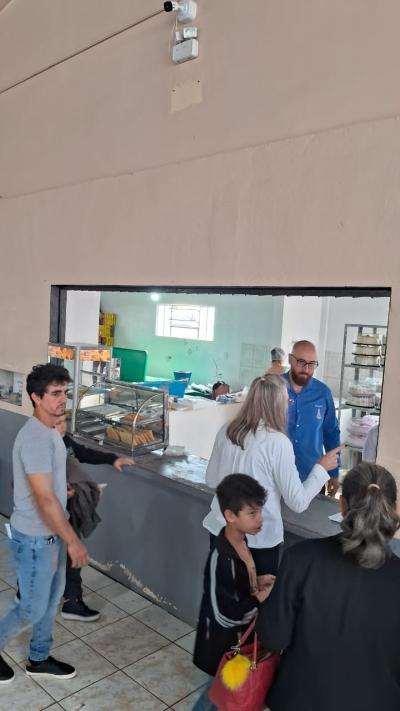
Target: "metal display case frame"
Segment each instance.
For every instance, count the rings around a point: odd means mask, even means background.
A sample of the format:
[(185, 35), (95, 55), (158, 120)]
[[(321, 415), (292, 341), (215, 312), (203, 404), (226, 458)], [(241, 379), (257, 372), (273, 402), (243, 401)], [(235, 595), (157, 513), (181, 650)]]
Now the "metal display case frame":
[[(109, 378), (110, 372), (110, 366), (112, 358), (112, 347), (99, 345), (94, 345), (78, 343), (48, 343), (48, 361), (60, 365), (65, 365), (65, 363), (73, 363), (72, 384), (72, 390), (69, 398), (71, 401), (71, 428), (73, 432), (75, 428), (75, 416), (76, 410), (80, 396), (80, 388), (85, 387), (83, 380), (83, 376), (90, 376), (92, 379), (92, 383)], [(102, 363), (106, 364), (105, 370), (100, 372), (96, 370), (88, 370), (82, 367), (83, 362)]]
[[(101, 446), (121, 454), (138, 455), (158, 449), (164, 449), (168, 446), (169, 436), (168, 401), (168, 392), (163, 389), (148, 387), (122, 381), (106, 380), (90, 387), (80, 396), (75, 413), (73, 435), (89, 444)], [(94, 396), (98, 397), (99, 403), (85, 405), (84, 400)]]
[[(372, 378), (377, 371), (382, 373), (383, 377), (385, 365), (364, 365), (346, 362), (347, 358), (347, 348), (349, 340), (349, 329), (356, 329), (356, 337), (365, 335), (365, 331), (372, 332), (375, 336), (379, 331), (381, 335), (387, 335), (387, 326), (372, 324), (345, 324), (344, 329), (342, 357), (341, 366), (339, 395), (338, 414), (339, 424), (342, 410), (352, 409), (352, 418), (356, 417), (358, 413), (362, 415), (369, 414), (380, 415), (380, 409), (375, 406), (355, 406), (346, 402), (344, 395), (344, 376), (346, 369), (352, 369), (354, 372), (354, 381), (360, 381), (360, 375), (363, 371), (368, 376)], [(351, 465), (355, 464), (362, 454), (362, 448), (350, 444), (345, 445), (353, 454), (351, 458)], [(354, 339), (351, 340), (352, 344), (354, 344)]]

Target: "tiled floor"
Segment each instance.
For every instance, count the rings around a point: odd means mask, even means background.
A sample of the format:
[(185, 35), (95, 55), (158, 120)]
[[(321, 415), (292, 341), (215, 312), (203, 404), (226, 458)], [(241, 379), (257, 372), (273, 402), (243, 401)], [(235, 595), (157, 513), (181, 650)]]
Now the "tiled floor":
[[(27, 677), (23, 672), (30, 634), (26, 631), (7, 646), (5, 657), (16, 671), (16, 679), (9, 685), (0, 687), (0, 708), (15, 711), (40, 711), (44, 709), (55, 711), (161, 711), (168, 708), (177, 711), (190, 711), (206, 680), (205, 675), (193, 666), (190, 658), (195, 636), (192, 628), (140, 596), (92, 568), (83, 570), (86, 603), (101, 611), (100, 619), (92, 624), (66, 621), (59, 616), (54, 631), (54, 655), (77, 666), (79, 675), (68, 681), (43, 680), (39, 683)], [(7, 538), (0, 532), (0, 616), (4, 613), (14, 595), (15, 575), (8, 548)], [(0, 515), (0, 531), (4, 519)]]

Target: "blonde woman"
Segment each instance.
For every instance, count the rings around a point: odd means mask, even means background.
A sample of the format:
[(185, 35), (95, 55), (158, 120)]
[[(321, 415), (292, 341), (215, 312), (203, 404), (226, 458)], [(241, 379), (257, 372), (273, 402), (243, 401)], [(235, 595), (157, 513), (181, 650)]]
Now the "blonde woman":
[[(283, 540), (283, 524), (281, 512), (281, 497), (290, 509), (299, 513), (307, 509), (311, 501), (320, 491), (329, 478), (328, 472), (337, 467), (339, 447), (334, 449), (324, 455), (312, 468), (307, 479), (302, 484), (295, 463), (293, 447), (286, 433), (286, 424), (288, 401), (287, 387), (283, 379), (276, 375), (267, 374), (253, 381), (244, 404), (234, 420), (218, 432), (206, 473), (206, 483), (214, 490), (225, 476), (237, 472), (253, 476), (267, 491), (267, 499), (263, 509), (264, 524), (260, 533), (246, 537), (259, 575), (276, 574), (279, 558), (279, 547)], [(225, 523), (215, 496), (211, 505), (211, 510), (202, 523), (213, 537), (218, 535)]]

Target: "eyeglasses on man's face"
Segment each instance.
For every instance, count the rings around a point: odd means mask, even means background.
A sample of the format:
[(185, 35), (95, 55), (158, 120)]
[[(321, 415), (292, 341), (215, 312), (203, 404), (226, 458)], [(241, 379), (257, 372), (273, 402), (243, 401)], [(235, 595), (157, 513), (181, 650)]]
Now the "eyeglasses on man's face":
[(318, 361), (316, 360), (311, 361), (307, 361), (301, 358), (298, 358), (292, 354), (289, 354), (291, 358), (293, 358), (295, 362), (296, 360), (296, 365), (302, 369), (308, 368), (311, 370), (313, 370), (318, 367)]

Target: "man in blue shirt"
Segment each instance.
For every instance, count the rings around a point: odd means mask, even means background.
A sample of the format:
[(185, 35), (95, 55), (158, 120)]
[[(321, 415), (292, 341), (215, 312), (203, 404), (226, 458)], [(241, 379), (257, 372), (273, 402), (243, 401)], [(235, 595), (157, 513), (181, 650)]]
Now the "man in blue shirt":
[[(324, 450), (328, 451), (340, 446), (340, 431), (336, 416), (332, 394), (329, 388), (320, 381), (313, 377), (314, 371), (318, 365), (316, 348), (311, 342), (304, 340), (295, 343), (289, 357), (290, 371), (282, 376), (288, 381), (289, 404), (288, 409), (288, 435), (293, 445), (297, 467), (302, 481), (306, 479), (314, 464), (321, 458)], [(331, 472), (331, 477), (327, 483), (328, 495), (334, 496), (339, 487), (338, 474), (338, 469)]]

